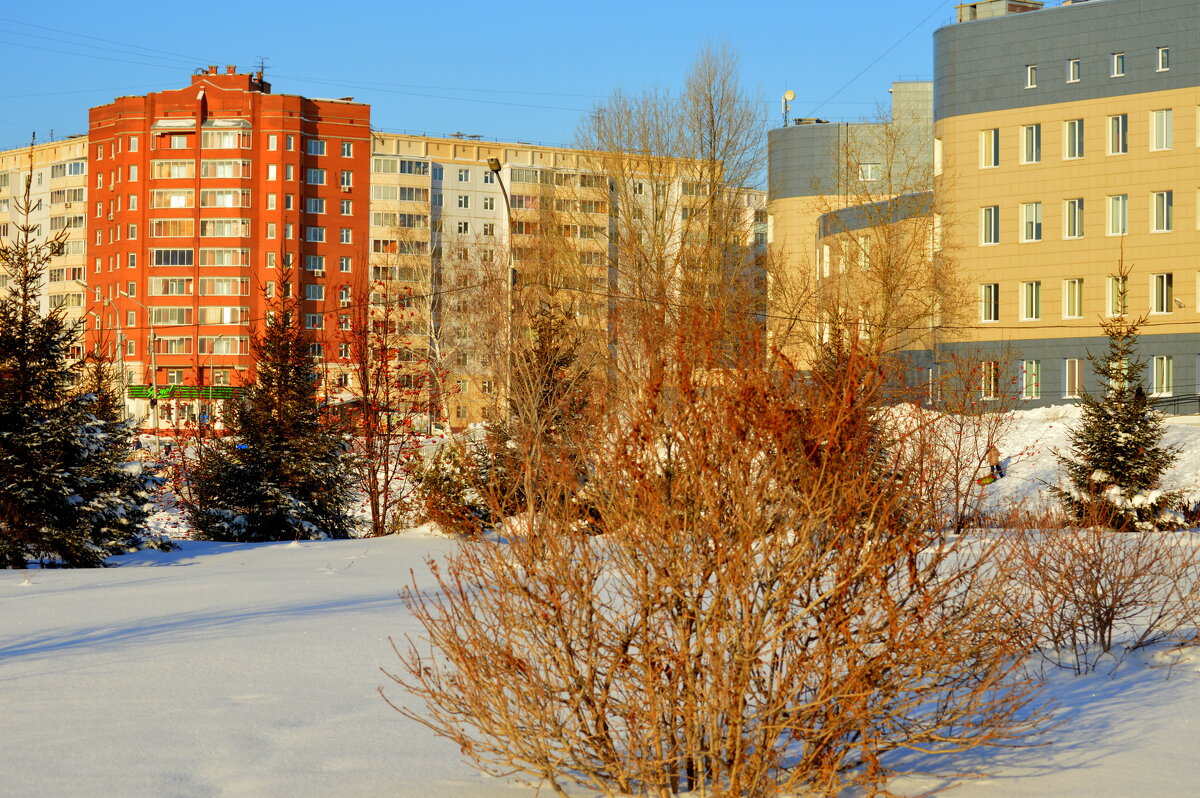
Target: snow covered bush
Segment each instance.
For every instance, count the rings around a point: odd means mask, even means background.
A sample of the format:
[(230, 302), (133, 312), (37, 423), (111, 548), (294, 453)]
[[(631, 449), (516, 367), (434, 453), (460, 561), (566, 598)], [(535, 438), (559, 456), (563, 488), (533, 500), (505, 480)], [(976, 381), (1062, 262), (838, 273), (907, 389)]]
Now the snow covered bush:
[(659, 368), (611, 415), (595, 446), (587, 492), (596, 509), (596, 534), (584, 534), (571, 492), (545, 478), (535, 483), (537, 511), (505, 543), (465, 543), (445, 564), (430, 562), (436, 586), (406, 591), (405, 600), (423, 626), (423, 636), (397, 647), (402, 669), (392, 676), (410, 695), (392, 699), (405, 714), (460, 745), (465, 755), (488, 772), (520, 775), (564, 793), (569, 782), (603, 793), (665, 796), (687, 792), (772, 796), (811, 790), (831, 795), (852, 784), (878, 789), (890, 776), (886, 752), (907, 747), (942, 754), (1021, 737), (1036, 723), (1035, 687), (1019, 675), (1019, 655), (1031, 643), (999, 581), (987, 575), (990, 549), (942, 539), (914, 473), (898, 469), (872, 418), (887, 379), (875, 358), (851, 349), (840, 364), (808, 378), (754, 367), (709, 374), (684, 362)]

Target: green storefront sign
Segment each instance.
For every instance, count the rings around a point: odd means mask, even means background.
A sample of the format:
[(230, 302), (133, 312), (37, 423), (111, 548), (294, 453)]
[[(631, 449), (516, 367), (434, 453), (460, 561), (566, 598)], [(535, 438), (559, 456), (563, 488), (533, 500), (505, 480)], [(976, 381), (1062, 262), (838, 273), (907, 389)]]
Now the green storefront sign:
[(172, 385), (155, 387), (149, 386), (128, 386), (127, 396), (134, 399), (187, 400), (221, 400), (239, 398), (245, 389), (240, 387), (228, 386), (195, 386)]

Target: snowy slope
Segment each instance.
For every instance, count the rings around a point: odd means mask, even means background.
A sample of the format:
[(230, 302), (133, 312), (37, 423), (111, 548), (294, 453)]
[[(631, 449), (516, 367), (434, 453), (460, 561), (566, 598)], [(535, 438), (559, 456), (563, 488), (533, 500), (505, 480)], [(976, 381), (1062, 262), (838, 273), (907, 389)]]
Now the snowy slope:
[[(387, 638), (417, 630), (396, 595), (412, 570), (424, 575), (423, 559), (451, 551), (454, 542), (415, 532), (387, 539), (242, 545), (185, 541), (176, 553), (144, 552), (114, 559), (115, 568), (87, 571), (0, 571), (0, 699), (5, 709), (0, 742), (0, 795), (33, 798), (88, 796), (123, 798), (293, 798), (339, 796), (462, 796), (466, 798), (533, 797), (535, 790), (481, 776), (463, 763), (456, 748), (390, 709), (375, 691), (389, 682), (379, 669), (396, 663)], [(1043, 748), (973, 752), (936, 764), (908, 755), (902, 762), (912, 770), (991, 772), (951, 792), (961, 798), (1058, 796), (1195, 795), (1200, 764), (1200, 660), (1193, 659), (1168, 671), (1142, 659), (1125, 663), (1114, 676), (1053, 674), (1051, 693), (1059, 702), (1063, 726), (1046, 734)], [(1007, 496), (1037, 501), (1041, 482), (1054, 480), (1052, 448), (1064, 445), (1067, 416), (1060, 409), (1023, 412), (1001, 447), (1006, 455), (1028, 454), (1015, 460), (1009, 477), (988, 488), (991, 500)], [(1188, 447), (1170, 479), (1200, 496), (1200, 429), (1172, 427), (1168, 439)], [(910, 795), (945, 785), (936, 779), (910, 776), (891, 786)], [(393, 685), (388, 696), (404, 702)]]

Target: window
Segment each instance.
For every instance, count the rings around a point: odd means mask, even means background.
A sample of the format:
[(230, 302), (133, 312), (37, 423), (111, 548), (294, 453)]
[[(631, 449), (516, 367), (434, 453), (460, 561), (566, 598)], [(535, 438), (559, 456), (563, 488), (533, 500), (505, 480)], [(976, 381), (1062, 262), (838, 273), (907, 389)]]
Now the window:
[(1171, 313), (1173, 308), (1173, 273), (1152, 274), (1152, 283), (1151, 288), (1152, 292), (1151, 305), (1152, 312), (1158, 314)]
[(348, 273), (351, 272), (351, 257), (347, 256), (341, 256), (339, 259), (339, 270), (344, 273)]
[(1000, 242), (999, 225), (999, 206), (989, 206), (981, 209), (981, 225), (980, 244), (985, 245), (997, 244)]
[(1128, 152), (1128, 114), (1120, 114), (1108, 117), (1108, 154), (1112, 155), (1119, 154), (1124, 154)]
[(295, 147), (295, 136), (290, 134), (286, 136), (285, 141), (286, 149), (289, 151), (293, 151)]
[(251, 191), (247, 189), (207, 189), (200, 192), (200, 207), (239, 208), (249, 208), (251, 204)]
[(1112, 195), (1108, 199), (1108, 235), (1126, 235), (1128, 230), (1128, 195)]
[(311, 242), (321, 242), (325, 241), (325, 228), (321, 226), (307, 226), (305, 229), (305, 240)]
[(201, 149), (233, 149), (237, 148), (248, 149), (251, 145), (249, 132), (226, 130), (207, 130), (201, 132)]
[(305, 209), (307, 213), (314, 214), (325, 214), (325, 202), (324, 198), (310, 197), (305, 200)]
[(1034, 124), (1022, 126), (1022, 163), (1028, 164), (1041, 162), (1041, 124)]
[(245, 267), (250, 265), (250, 250), (242, 248), (200, 248), (199, 253), (199, 265), (204, 267), (215, 266), (236, 266)]
[(324, 270), (325, 264), (325, 257), (321, 255), (305, 255), (305, 269), (309, 271), (319, 271)]
[(307, 329), (322, 329), (323, 325), (323, 319), (322, 314), (316, 313), (310, 313), (304, 315), (304, 327)]
[(326, 153), (326, 145), (324, 140), (318, 139), (308, 139), (306, 143), (306, 151), (308, 155), (315, 156), (324, 156)]
[(149, 292), (151, 296), (190, 296), (193, 292), (193, 280), (189, 278), (151, 278), (149, 282)]
[(1083, 220), (1084, 206), (1083, 198), (1066, 199), (1064, 210), (1064, 228), (1063, 232), (1064, 238), (1082, 238), (1084, 234)]
[(1038, 202), (1022, 204), (1022, 242), (1033, 242), (1042, 240), (1042, 203)]
[(199, 292), (200, 296), (249, 296), (249, 278), (211, 278), (207, 277), (199, 279)]
[(457, 224), (457, 233), (462, 234), (468, 234), (470, 230), (470, 223), (467, 221), (458, 221)]
[(306, 171), (306, 182), (311, 185), (325, 185), (326, 180), (325, 169), (309, 168)]
[(324, 301), (324, 286), (320, 284), (305, 284), (305, 299), (311, 301)]
[(1041, 320), (1041, 281), (1030, 281), (1022, 283), (1021, 306), (1021, 319), (1024, 321)]
[(194, 263), (194, 250), (190, 249), (151, 249), (150, 253), (152, 266), (192, 266)]
[(341, 141), (341, 153), (342, 157), (353, 157), (353, 142), (349, 141)]
[(194, 206), (194, 191), (190, 189), (167, 189), (165, 190), (155, 190), (151, 192), (151, 208), (189, 208)]
[(1083, 360), (1078, 358), (1068, 358), (1064, 360), (1064, 398), (1077, 398), (1081, 395), (1083, 387)]
[(1168, 71), (1170, 67), (1170, 54), (1169, 47), (1159, 47), (1157, 49), (1156, 72)]
[(193, 313), (191, 306), (173, 307), (156, 306), (151, 308), (151, 324), (158, 325), (183, 325), (192, 324)]
[(199, 324), (246, 324), (249, 319), (249, 308), (233, 306), (210, 306), (199, 308)]
[(340, 201), (340, 213), (345, 216), (352, 215), (352, 200), (344, 199)]
[(1022, 366), (1022, 399), (1040, 399), (1040, 389), (1041, 377), (1040, 373), (1041, 363), (1037, 360), (1024, 360)]
[(999, 321), (1000, 287), (998, 283), (992, 283), (981, 285), (981, 321), (986, 322), (994, 322)]
[(999, 397), (1000, 365), (998, 361), (981, 361), (981, 397), (984, 399), (995, 399)]
[(1152, 371), (1153, 395), (1160, 396), (1169, 396), (1173, 394), (1173, 356), (1154, 356), (1152, 360)]
[(138, 151), (139, 141), (138, 136), (130, 136), (128, 142), (128, 148), (129, 152), (134, 152)]
[(190, 160), (151, 160), (151, 179), (162, 179), (193, 178), (195, 174), (195, 162)]
[(269, 134), (268, 137), (268, 145), (267, 150), (274, 151), (278, 149), (278, 136), (275, 134)]
[(285, 179), (288, 181), (293, 181), (295, 178), (295, 168), (294, 164), (286, 164), (285, 167)]
[(1065, 121), (1064, 128), (1064, 159), (1074, 159), (1083, 158), (1084, 152), (1083, 119), (1074, 119)]
[(878, 181), (881, 177), (881, 165), (878, 163), (860, 163), (859, 168), (859, 181)]
[(340, 185), (344, 190), (353, 186), (353, 172), (348, 170), (340, 170)]
[(1152, 232), (1168, 232), (1173, 230), (1173, 191), (1158, 191), (1153, 194), (1153, 209)]
[(213, 219), (202, 219), (200, 223), (200, 237), (250, 237), (250, 218), (215, 218)]
[(470, 183), (470, 169), (460, 168), (457, 173), (458, 182), (463, 183)]
[(1110, 77), (1123, 77), (1125, 74), (1125, 53), (1113, 53), (1111, 56), (1111, 68)]
[(284, 209), (287, 210), (292, 210), (294, 207), (294, 201), (295, 195), (291, 194), (285, 194)]
[(457, 208), (468, 209), (470, 208), (470, 195), (457, 195)]
[(1081, 62), (1079, 58), (1068, 59), (1066, 63), (1066, 83), (1072, 83), (1079, 82), (1081, 77)]
[(1172, 123), (1173, 114), (1172, 109), (1159, 109), (1151, 112), (1151, 149), (1156, 151), (1172, 149), (1173, 144)]
[(150, 221), (150, 237), (154, 238), (175, 237), (194, 237), (194, 219), (186, 218), (184, 219), (155, 219)]
[[(251, 177), (251, 162), (247, 160), (214, 160), (206, 159), (201, 161), (201, 168), (200, 172), (202, 178), (226, 178), (245, 179)], [(275, 175), (268, 173), (268, 179), (275, 179)]]
[(1108, 280), (1108, 315), (1113, 316), (1125, 315), (1128, 311), (1127, 276), (1110, 276)]
[(483, 197), (482, 204), (483, 210), (495, 210), (495, 197)]
[(1025, 88), (1035, 88), (1037, 85), (1037, 65), (1026, 65), (1026, 79)]
[(491, 237), (495, 235), (495, 223), (483, 223), (482, 228), (482, 235), (486, 237)]
[(1083, 278), (1072, 278), (1063, 281), (1063, 318), (1083, 318)]

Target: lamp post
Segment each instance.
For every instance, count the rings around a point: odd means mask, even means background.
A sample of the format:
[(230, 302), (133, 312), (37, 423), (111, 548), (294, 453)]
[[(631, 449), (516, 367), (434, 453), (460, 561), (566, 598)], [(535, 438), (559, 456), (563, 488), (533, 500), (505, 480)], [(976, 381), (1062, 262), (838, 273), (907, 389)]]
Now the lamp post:
[(154, 432), (154, 450), (156, 457), (159, 453), (160, 448), (159, 441), (159, 419), (157, 386), (156, 335), (150, 310), (142, 303), (118, 288), (118, 295), (129, 300), (143, 309), (146, 313), (147, 323), (149, 330), (149, 349), (151, 368), (151, 390), (150, 407), (152, 419), (152, 425)]
[(498, 158), (487, 158), (487, 166), (493, 174), (502, 194), (506, 211), (505, 222), (506, 240), (508, 256), (507, 302), (508, 306), (507, 319), (507, 345), (505, 379), (505, 402), (511, 402), (511, 385), (513, 364), (514, 310), (514, 300), (516, 277), (516, 272), (512, 241), (511, 205), (508, 193), (500, 177), (501, 163)]

